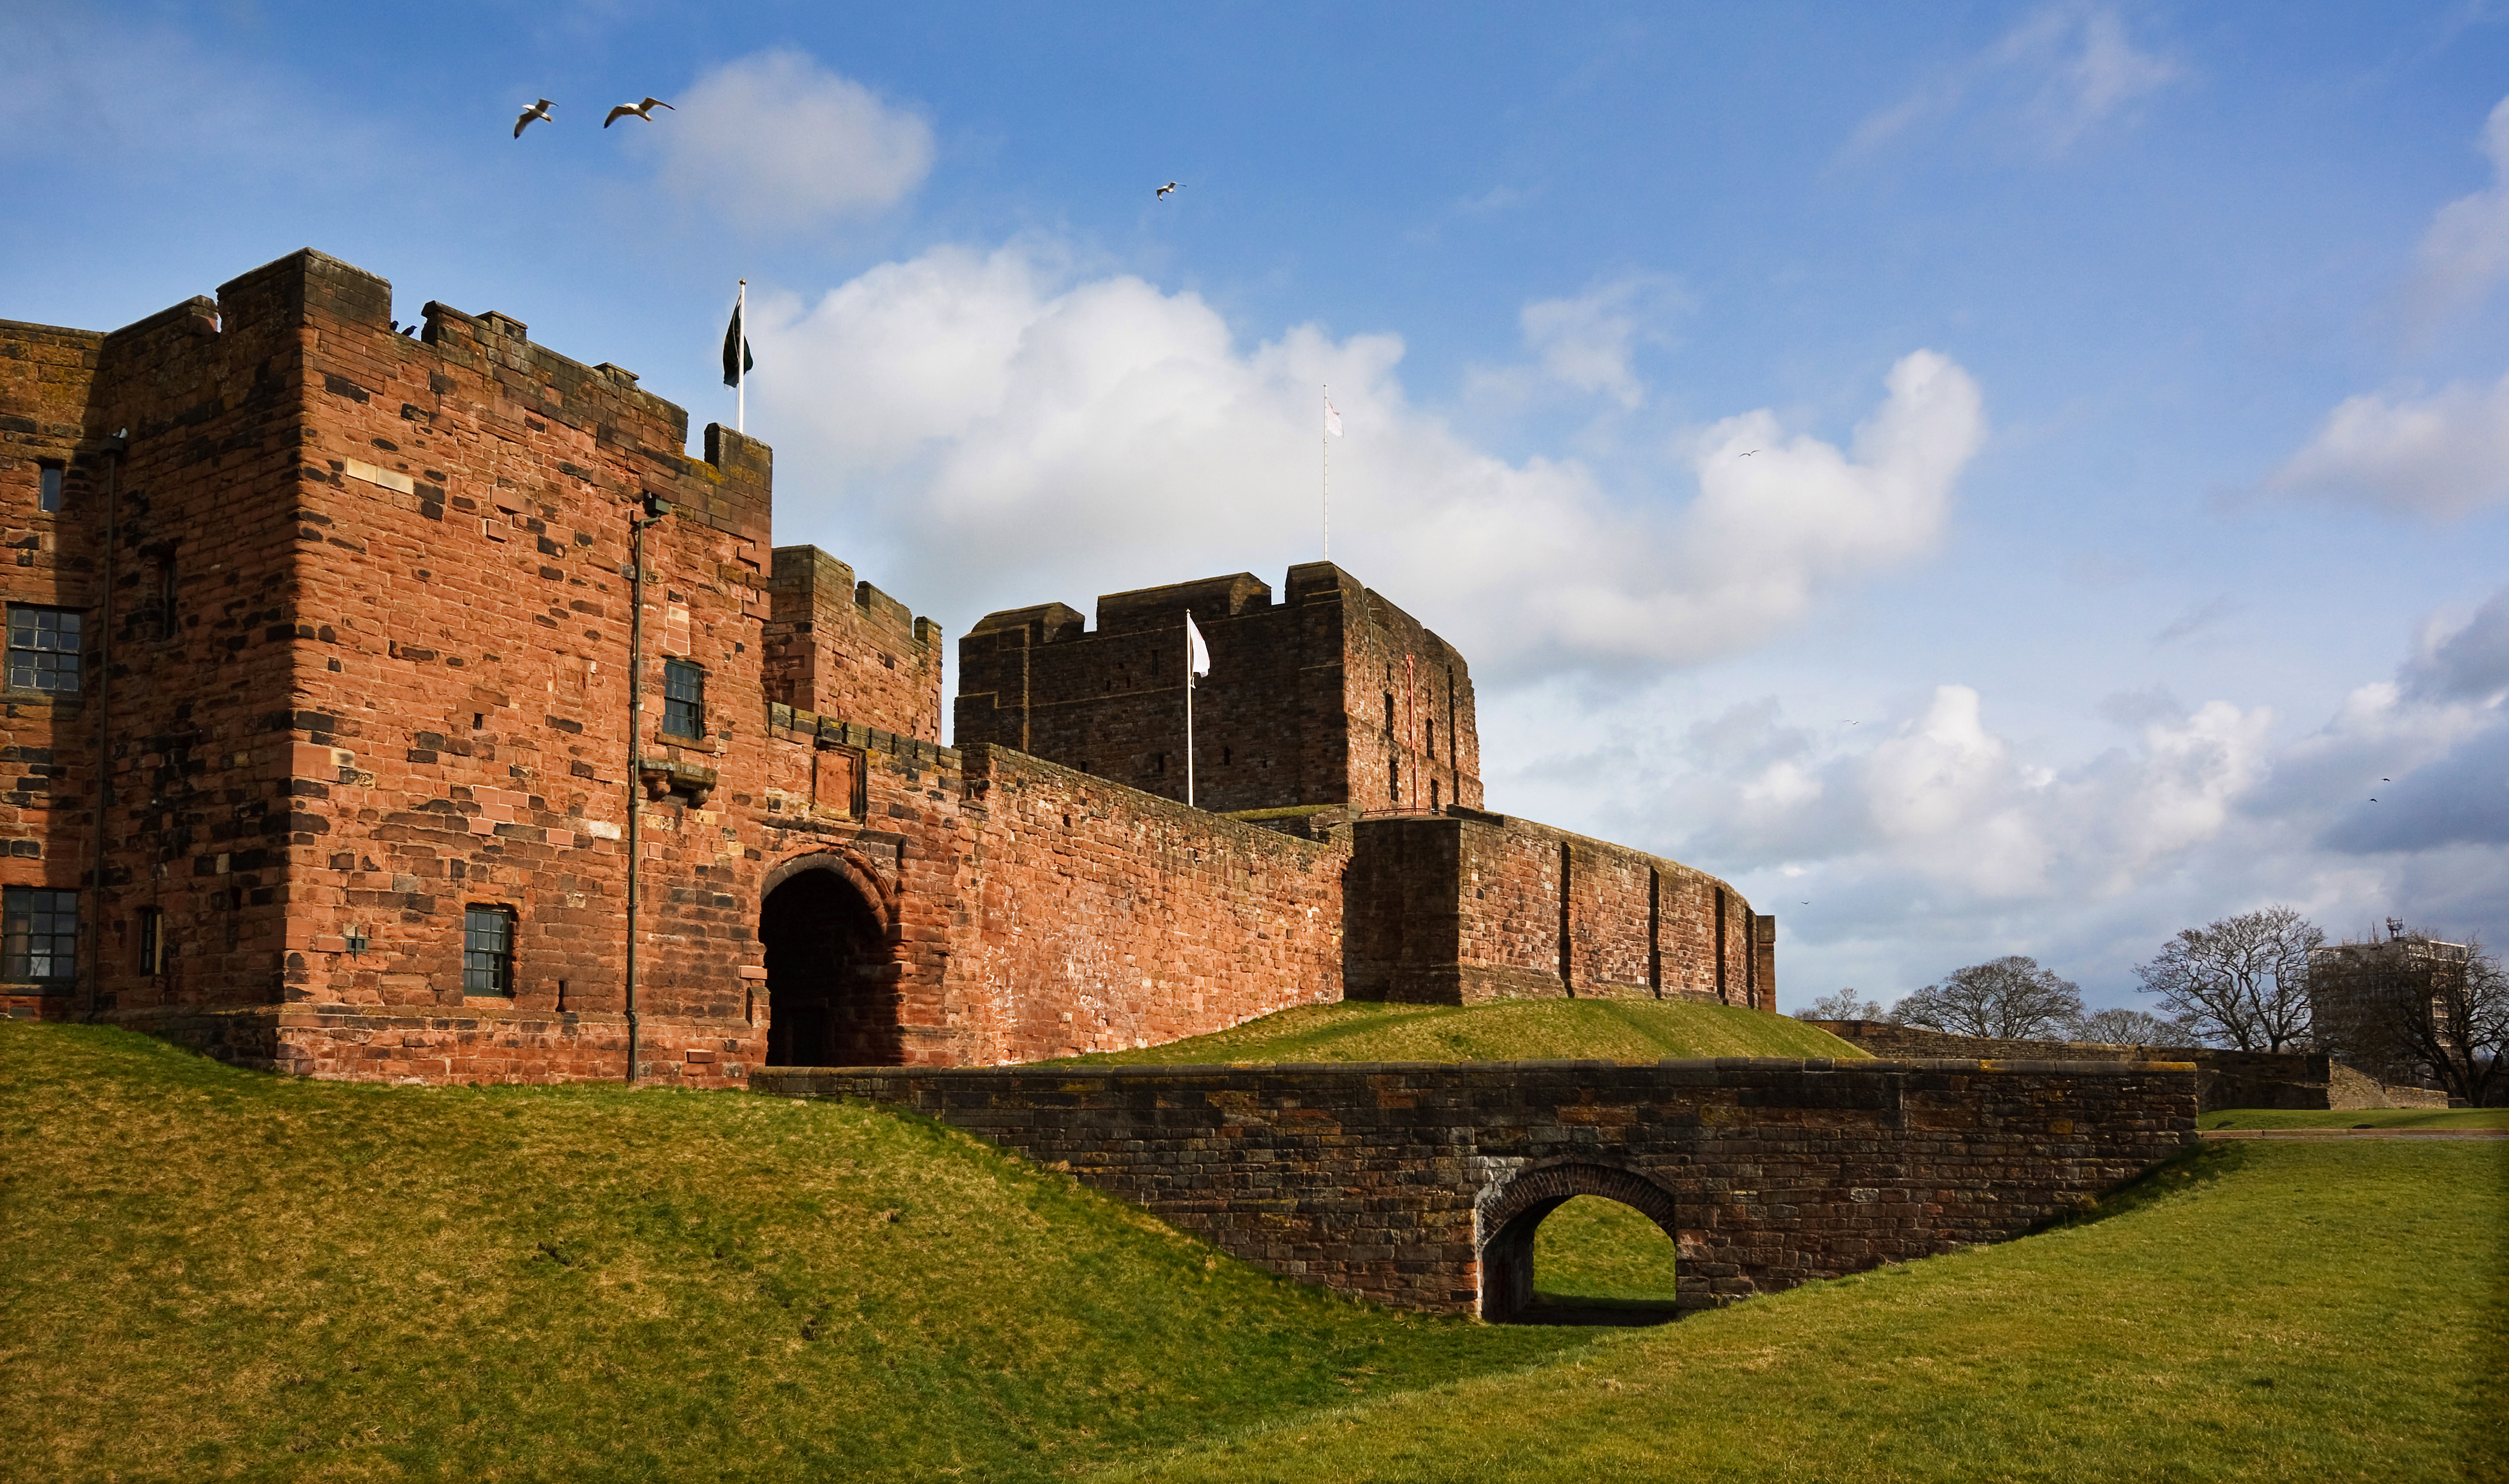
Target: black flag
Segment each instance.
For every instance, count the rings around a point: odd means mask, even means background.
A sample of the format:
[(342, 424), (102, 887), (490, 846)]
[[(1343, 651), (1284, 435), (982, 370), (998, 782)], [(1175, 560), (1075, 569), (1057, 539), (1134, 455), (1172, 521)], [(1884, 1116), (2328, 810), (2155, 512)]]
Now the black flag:
[(723, 344), (723, 376), (725, 385), (738, 387), (742, 384), (746, 370), (754, 368), (754, 359), (750, 354), (743, 328), (741, 308), (737, 302)]

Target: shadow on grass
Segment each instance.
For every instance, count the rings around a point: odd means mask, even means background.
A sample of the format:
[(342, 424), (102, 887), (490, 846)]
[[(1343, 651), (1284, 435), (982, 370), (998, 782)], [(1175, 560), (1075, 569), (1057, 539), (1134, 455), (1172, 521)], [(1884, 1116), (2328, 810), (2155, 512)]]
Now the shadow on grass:
[(2034, 1233), (2093, 1225), (2151, 1206), (2168, 1197), (2214, 1184), (2243, 1169), (2251, 1155), (2244, 1145), (2232, 1141), (2191, 1145), (2139, 1176), (2104, 1194), (2087, 1209), (2056, 1218), (2032, 1229)]
[(1673, 1301), (1628, 1299), (1577, 1294), (1536, 1292), (1532, 1303), (1519, 1311), (1510, 1323), (1530, 1325), (1615, 1327), (1645, 1327), (1668, 1323), (1679, 1317)]

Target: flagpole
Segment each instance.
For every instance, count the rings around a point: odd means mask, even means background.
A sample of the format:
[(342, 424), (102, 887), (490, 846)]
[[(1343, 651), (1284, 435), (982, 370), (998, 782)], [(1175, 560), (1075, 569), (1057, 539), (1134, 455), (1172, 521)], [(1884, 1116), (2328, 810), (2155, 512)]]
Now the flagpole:
[(1193, 697), (1195, 686), (1191, 618), (1188, 611), (1185, 634), (1185, 715), (1187, 737), (1185, 763), (1187, 790), (1186, 803), (1192, 808), (1195, 803), (1195, 784), (1193, 731)]
[(745, 278), (739, 280), (735, 316), (740, 326), (738, 346), (736, 350), (736, 430), (745, 436), (745, 372), (748, 359), (746, 344), (747, 328), (745, 315)]
[(1329, 407), (1329, 385), (1320, 386), (1320, 485), (1323, 560), (1329, 562), (1329, 433), (1323, 415)]

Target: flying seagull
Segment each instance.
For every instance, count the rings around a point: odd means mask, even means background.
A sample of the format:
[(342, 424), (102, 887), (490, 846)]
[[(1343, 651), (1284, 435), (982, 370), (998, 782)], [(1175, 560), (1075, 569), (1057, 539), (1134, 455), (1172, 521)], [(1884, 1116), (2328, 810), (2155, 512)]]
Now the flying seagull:
[(1155, 194), (1158, 199), (1164, 199), (1182, 188), (1180, 182), (1172, 180), (1164, 185), (1157, 188)]
[(534, 122), (550, 120), (550, 109), (554, 106), (552, 101), (543, 97), (520, 113), (515, 124), (513, 131), (514, 137), (519, 138), (526, 127)]
[(1755, 449), (1737, 456), (1741, 458), (1747, 458), (1756, 455), (1760, 450)]
[(656, 107), (675, 110), (668, 103), (648, 95), (637, 105), (621, 104), (614, 106), (609, 112), (603, 127), (607, 128), (623, 116), (634, 116), (651, 123), (651, 111)]

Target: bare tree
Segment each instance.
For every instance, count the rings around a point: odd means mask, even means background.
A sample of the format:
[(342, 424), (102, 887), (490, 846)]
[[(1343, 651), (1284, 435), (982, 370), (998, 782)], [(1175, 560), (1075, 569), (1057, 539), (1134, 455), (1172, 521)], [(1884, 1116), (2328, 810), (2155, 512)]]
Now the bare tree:
[(1892, 1021), (1964, 1035), (2006, 1039), (2041, 1039), (2057, 1037), (2083, 1013), (2078, 986), (2021, 955), (2011, 955), (1963, 968), (1898, 1001), (1890, 1014)]
[(2078, 1041), (2114, 1045), (2181, 1046), (2191, 1043), (2194, 1034), (2185, 1023), (2160, 1018), (2139, 1009), (2108, 1008), (2084, 1014), (2067, 1027), (2069, 1038)]
[(2307, 1043), (2312, 1016), (2307, 987), (2309, 952), (2324, 943), (2324, 933), (2292, 908), (2276, 906), (2216, 921), (2203, 929), (2183, 929), (2154, 959), (2137, 968), (2144, 992), (2154, 994), (2163, 1008), (2206, 1042), (2253, 1051), (2278, 1051)]
[(1828, 995), (1818, 997), (1797, 1014), (1795, 1018), (1810, 1020), (1878, 1020), (1884, 1018), (1886, 1008), (1877, 1001), (1859, 1001), (1854, 987), (1847, 987)]

